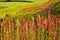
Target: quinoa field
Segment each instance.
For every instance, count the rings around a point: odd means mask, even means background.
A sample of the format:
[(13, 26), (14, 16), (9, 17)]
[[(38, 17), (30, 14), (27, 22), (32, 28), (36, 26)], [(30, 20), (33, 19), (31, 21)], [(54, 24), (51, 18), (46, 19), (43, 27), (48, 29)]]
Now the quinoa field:
[(37, 1), (31, 0), (34, 2), (0, 2), (0, 40), (60, 40), (60, 1), (58, 0), (40, 0), (42, 1), (37, 0), (39, 1), (35, 0)]

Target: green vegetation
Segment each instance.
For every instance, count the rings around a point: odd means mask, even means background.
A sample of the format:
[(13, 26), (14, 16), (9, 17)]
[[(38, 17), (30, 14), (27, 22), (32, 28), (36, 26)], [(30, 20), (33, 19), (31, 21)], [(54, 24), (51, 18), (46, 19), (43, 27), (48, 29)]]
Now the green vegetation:
[(8, 1), (6, 0), (0, 0), (1, 1)]
[[(24, 8), (34, 7), (35, 6), (41, 5), (48, 1), (48, 0), (44, 1), (42, 0), (38, 2), (38, 1), (32, 3), (28, 3), (28, 2), (0, 2), (0, 7), (4, 7), (4, 9), (3, 8), (0, 8), (1, 10), (0, 10), (0, 19), (4, 18), (6, 16), (6, 14), (11, 15), (11, 16), (17, 16), (18, 13), (19, 15), (23, 14), (21, 11), (21, 9), (24, 9)], [(5, 7), (7, 7), (6, 9)], [(25, 12), (24, 14), (26, 14)], [(5, 7), (4, 6), (5, 6)], [(29, 13), (29, 12), (28, 13)]]
[(52, 6), (50, 9), (52, 13), (51, 14), (57, 17), (60, 17), (60, 2), (56, 3), (53, 5)]

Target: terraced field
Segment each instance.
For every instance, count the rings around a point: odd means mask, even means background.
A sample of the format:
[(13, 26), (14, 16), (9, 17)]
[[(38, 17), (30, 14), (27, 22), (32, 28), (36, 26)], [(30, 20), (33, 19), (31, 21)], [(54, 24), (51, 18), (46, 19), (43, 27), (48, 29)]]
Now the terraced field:
[[(9, 15), (15, 16), (16, 14), (17, 13), (22, 11), (19, 10), (26, 8), (33, 7), (34, 6), (41, 5), (49, 0), (45, 0), (47, 1), (35, 2), (31, 3), (25, 2), (0, 2), (0, 18), (2, 18), (7, 14), (11, 14)], [(22, 13), (18, 13), (20, 14)]]

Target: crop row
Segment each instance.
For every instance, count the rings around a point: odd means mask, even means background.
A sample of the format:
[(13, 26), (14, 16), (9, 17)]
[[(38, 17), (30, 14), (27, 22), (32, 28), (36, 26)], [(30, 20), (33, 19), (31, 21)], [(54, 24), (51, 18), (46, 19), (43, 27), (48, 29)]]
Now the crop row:
[(33, 14), (35, 15), (30, 18), (23, 19), (13, 18), (15, 17), (10, 17), (8, 14), (6, 18), (2, 19), (0, 19), (0, 36), (1, 40), (60, 40), (60, 32), (59, 34), (60, 30), (60, 18), (54, 17), (56, 16), (51, 15), (51, 12), (49, 10), (45, 16), (47, 17), (42, 16), (45, 14), (42, 15), (42, 13), (40, 14)]

